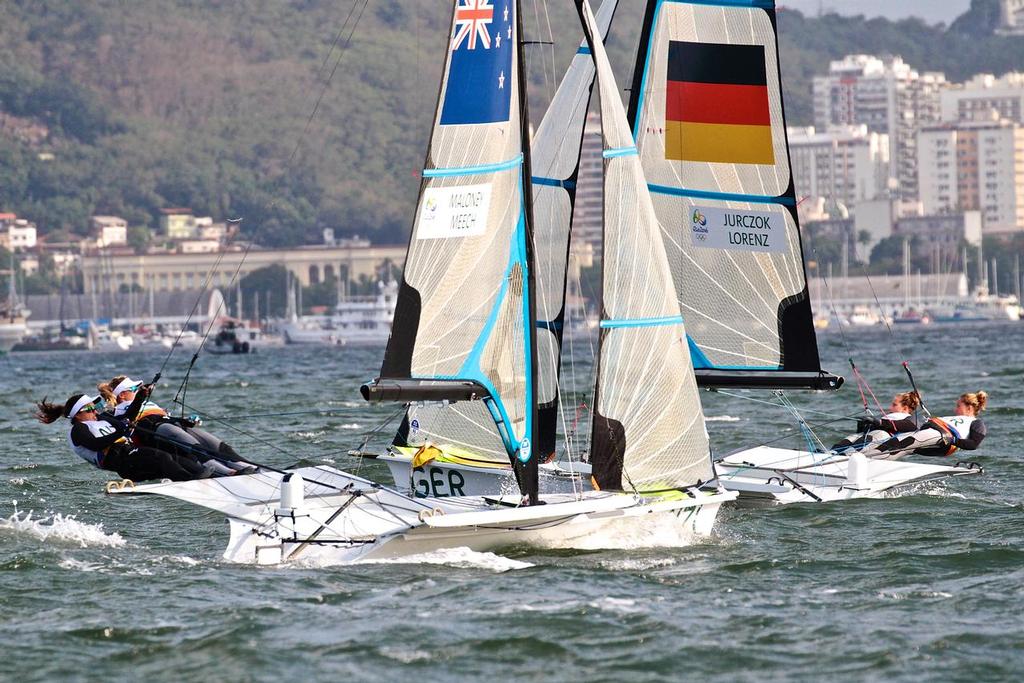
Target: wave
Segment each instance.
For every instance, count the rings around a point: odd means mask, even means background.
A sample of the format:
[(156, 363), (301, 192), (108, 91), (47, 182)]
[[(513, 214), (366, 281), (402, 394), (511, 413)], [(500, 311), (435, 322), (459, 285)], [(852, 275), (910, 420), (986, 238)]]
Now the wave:
[(76, 544), (82, 547), (123, 547), (126, 543), (125, 539), (115, 532), (110, 534), (104, 533), (102, 524), (91, 524), (79, 521), (73, 516), (65, 516), (59, 513), (38, 519), (32, 519), (33, 512), (22, 513), (15, 508), (14, 513), (6, 519), (0, 520), (0, 531), (33, 538), (46, 542), (52, 542)]
[(530, 563), (516, 560), (488, 552), (477, 552), (465, 547), (446, 549), (400, 558), (371, 560), (361, 560), (358, 564), (422, 564), (445, 565), (461, 568), (483, 569), (499, 573), (512, 570), (529, 568), (535, 566)]
[(739, 422), (743, 418), (727, 415), (722, 415), (720, 416), (705, 416), (705, 422)]

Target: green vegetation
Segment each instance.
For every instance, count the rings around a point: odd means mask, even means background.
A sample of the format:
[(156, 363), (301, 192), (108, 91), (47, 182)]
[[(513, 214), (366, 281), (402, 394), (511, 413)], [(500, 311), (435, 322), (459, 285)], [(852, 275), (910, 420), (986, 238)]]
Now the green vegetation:
[[(322, 227), (334, 227), (338, 235), (363, 234), (378, 243), (401, 243), (407, 233), (434, 106), (448, 12), (447, 3), (372, 0), (367, 4), (353, 0), (226, 1), (95, 0), (84, 4), (55, 0), (7, 0), (0, 33), (0, 208), (35, 220), (43, 232), (84, 233), (89, 214), (117, 214), (129, 220), (135, 245), (154, 229), (159, 208), (182, 205), (218, 219), (245, 217), (246, 232), (268, 247), (318, 241)], [(975, 0), (972, 10), (949, 29), (915, 20), (897, 22), (830, 15), (814, 19), (789, 10), (780, 13), (783, 70), (790, 122), (811, 122), (810, 78), (849, 52), (898, 53), (920, 70), (944, 70), (955, 80), (980, 71), (1003, 72), (1024, 63), (1024, 40), (988, 37), (995, 0)], [(572, 2), (524, 3), (528, 39), (557, 43), (528, 47), (531, 111), (537, 122), (580, 38)], [(628, 86), (643, 1), (622, 0), (610, 42), (622, 86)]]

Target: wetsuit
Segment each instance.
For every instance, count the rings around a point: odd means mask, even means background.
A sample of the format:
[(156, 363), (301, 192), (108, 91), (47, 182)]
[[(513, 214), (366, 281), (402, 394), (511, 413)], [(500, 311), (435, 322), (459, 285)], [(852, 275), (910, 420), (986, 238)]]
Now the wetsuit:
[(860, 449), (871, 444), (886, 441), (896, 433), (917, 431), (918, 423), (915, 416), (905, 412), (891, 412), (879, 418), (872, 417), (858, 420), (858, 433), (849, 435), (832, 446), (833, 450), (842, 450), (851, 448)]
[(921, 429), (909, 434), (896, 435), (881, 443), (873, 444), (862, 452), (871, 457), (890, 459), (898, 459), (910, 453), (928, 456), (947, 456), (958, 450), (976, 450), (987, 435), (987, 427), (980, 417), (955, 415), (938, 418), (930, 418)]
[(68, 435), (69, 443), (75, 454), (100, 469), (115, 471), (120, 477), (137, 481), (166, 478), (178, 481), (183, 481), (210, 476), (208, 470), (194, 460), (151, 448), (133, 447), (127, 438), (128, 430), (126, 421), (101, 417), (96, 420), (74, 421)]
[(252, 469), (248, 463), (239, 461), (240, 456), (227, 444), (215, 436), (196, 427), (191, 421), (173, 418), (161, 407), (138, 392), (134, 401), (118, 403), (113, 412), (114, 417), (127, 417), (135, 421), (135, 428), (132, 434), (134, 440), (139, 444), (173, 452), (183, 456), (192, 457), (210, 466), (220, 475), (228, 475)]

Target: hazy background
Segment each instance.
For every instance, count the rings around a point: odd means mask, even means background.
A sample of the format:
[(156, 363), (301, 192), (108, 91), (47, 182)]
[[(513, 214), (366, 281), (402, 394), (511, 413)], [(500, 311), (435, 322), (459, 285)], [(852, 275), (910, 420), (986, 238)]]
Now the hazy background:
[(833, 11), (845, 15), (863, 14), (869, 17), (882, 16), (892, 19), (899, 19), (911, 16), (917, 16), (932, 24), (940, 22), (950, 23), (956, 17), (966, 11), (970, 4), (970, 0), (778, 0), (776, 5), (796, 9), (810, 15), (816, 15), (820, 7), (825, 12)]

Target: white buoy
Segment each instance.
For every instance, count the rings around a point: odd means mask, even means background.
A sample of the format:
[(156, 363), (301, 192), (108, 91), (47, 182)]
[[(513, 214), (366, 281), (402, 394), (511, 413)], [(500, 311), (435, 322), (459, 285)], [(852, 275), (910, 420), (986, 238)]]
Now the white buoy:
[(282, 479), (280, 489), (280, 509), (285, 510), (292, 510), (302, 507), (304, 503), (304, 481), (300, 474), (294, 473), (289, 473)]
[(848, 464), (848, 472), (846, 485), (855, 488), (865, 488), (868, 480), (870, 463), (866, 457), (860, 453), (854, 453), (849, 457)]

